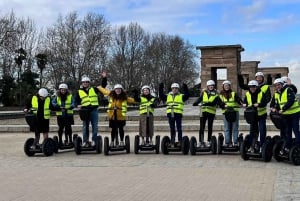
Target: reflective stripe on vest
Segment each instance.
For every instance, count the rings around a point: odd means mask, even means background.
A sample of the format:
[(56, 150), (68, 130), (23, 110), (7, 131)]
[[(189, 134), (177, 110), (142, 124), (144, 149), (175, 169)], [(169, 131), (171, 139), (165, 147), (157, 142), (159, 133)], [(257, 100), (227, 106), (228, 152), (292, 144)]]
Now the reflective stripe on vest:
[(95, 88), (89, 88), (88, 94), (83, 90), (78, 90), (80, 98), (81, 98), (81, 106), (87, 106), (91, 105), (93, 106), (97, 106), (99, 105), (98, 101), (98, 97), (94, 89)]
[[(278, 104), (279, 104), (281, 110), (285, 104), (286, 104), (288, 100), (287, 96), (287, 92), (288, 88), (286, 88), (283, 92), (281, 96), (281, 98), (279, 93), (275, 93), (275, 101), (276, 99)], [(296, 98), (295, 99), (295, 100), (292, 106), (282, 113), (285, 114), (294, 114), (298, 112), (300, 112), (300, 107), (298, 102)]]
[[(47, 97), (46, 98), (44, 101), (44, 118), (46, 119), (50, 119), (50, 109), (49, 111), (50, 103), (50, 99), (51, 98)], [(33, 112), (36, 116), (37, 115), (38, 107), (38, 98), (37, 96), (33, 96), (32, 98), (31, 105), (32, 103)]]
[(204, 105), (200, 106), (201, 108), (202, 106), (202, 112), (207, 112), (212, 114), (216, 114), (216, 106), (205, 106), (205, 104), (206, 103), (212, 103), (218, 96), (217, 94), (213, 95), (211, 95), (208, 99), (208, 95), (206, 91), (204, 91), (203, 94), (203, 98), (202, 102)]
[[(238, 104), (235, 100), (235, 92), (232, 91), (231, 94), (231, 96), (229, 100), (222, 95), (220, 95), (220, 98), (224, 104), (225, 103), (228, 107), (232, 107), (234, 110), (235, 111), (239, 111)], [(226, 109), (222, 109), (222, 113), (225, 113)]]
[[(120, 113), (119, 109), (121, 108), (118, 108), (114, 102), (112, 98), (109, 98), (108, 110), (106, 111), (108, 112), (110, 117), (113, 117), (114, 113), (114, 107), (117, 107), (117, 115), (119, 113)], [(127, 102), (125, 99), (122, 103), (121, 110), (122, 110), (121, 115), (125, 117), (127, 112)]]
[[(71, 106), (72, 96), (73, 95), (69, 94), (66, 99), (64, 108), (66, 109), (67, 113), (67, 114), (71, 115), (73, 114), (73, 110), (69, 109)], [(57, 97), (57, 102), (58, 106), (61, 106), (61, 98), (59, 97)], [(57, 111), (56, 114), (57, 116), (61, 116), (62, 114), (62, 112), (61, 111)]]
[[(258, 107), (257, 109), (258, 113), (258, 116), (261, 116), (267, 113), (267, 111), (266, 107), (260, 108), (262, 107)], [(252, 106), (253, 105), (250, 92), (248, 92), (250, 91), (246, 92), (246, 96), (248, 104), (248, 106)], [(260, 91), (257, 96), (257, 103), (260, 104), (263, 96), (263, 92), (261, 91)]]
[(154, 110), (150, 105), (154, 103), (155, 98), (151, 98), (148, 102), (148, 99), (144, 97), (141, 97), (141, 100), (139, 110), (139, 114), (146, 114), (147, 112), (147, 107), (149, 111), (149, 113), (153, 114)]
[(172, 94), (168, 94), (166, 104), (167, 104), (166, 111), (167, 115), (169, 113), (172, 113), (172, 107), (174, 113), (183, 114), (183, 94), (180, 94), (180, 93), (173, 96)]

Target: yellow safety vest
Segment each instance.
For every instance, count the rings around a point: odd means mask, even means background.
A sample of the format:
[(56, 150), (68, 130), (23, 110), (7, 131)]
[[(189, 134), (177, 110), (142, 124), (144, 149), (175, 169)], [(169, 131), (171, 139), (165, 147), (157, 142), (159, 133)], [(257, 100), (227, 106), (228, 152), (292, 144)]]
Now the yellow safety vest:
[(98, 101), (98, 97), (93, 87), (91, 88), (89, 88), (88, 94), (83, 90), (78, 90), (79, 95), (81, 99), (81, 106), (87, 106), (91, 105), (93, 106), (97, 106), (99, 105)]
[[(114, 114), (114, 107), (117, 107), (116, 102), (114, 102), (112, 98), (109, 98), (108, 111), (107, 109), (108, 115), (111, 119), (112, 118)], [(121, 115), (120, 114), (124, 117), (126, 116), (127, 110), (127, 100), (123, 100), (125, 101), (122, 101), (121, 112), (118, 108), (117, 112), (117, 116)]]
[(139, 114), (146, 114), (147, 112), (147, 108), (148, 106), (149, 113), (153, 114), (154, 113), (154, 109), (151, 107), (149, 106), (154, 103), (155, 98), (151, 98), (148, 102), (148, 99), (144, 97), (141, 97), (141, 100), (139, 108)]
[(264, 93), (266, 93), (267, 89), (268, 91), (269, 86), (266, 84), (264, 84), (261, 88), (260, 86), (260, 90)]
[[(203, 104), (208, 103), (212, 103), (218, 96), (217, 94), (213, 95), (211, 95), (208, 99), (208, 95), (206, 91), (203, 92), (202, 102)], [(207, 112), (212, 114), (216, 114), (216, 106), (209, 106), (208, 106), (203, 105), (199, 107), (202, 107), (202, 112)]]
[[(50, 108), (49, 110), (50, 104), (50, 98), (48, 97), (46, 97), (44, 104), (44, 119), (50, 119)], [(33, 112), (36, 116), (37, 115), (38, 107), (38, 98), (37, 96), (33, 96), (32, 98), (31, 105), (32, 103)]]
[[(288, 101), (287, 96), (287, 92), (288, 88), (286, 88), (281, 95), (281, 98), (279, 93), (275, 93), (275, 99), (279, 105), (281, 110), (283, 107), (287, 102)], [(290, 114), (294, 114), (298, 112), (300, 112), (300, 107), (298, 102), (296, 98), (295, 99), (295, 100), (292, 106), (282, 113), (287, 115)]]
[(174, 95), (172, 94), (168, 94), (167, 97), (166, 105), (167, 103), (166, 112), (167, 114), (172, 112), (172, 107), (174, 113), (183, 114), (183, 107), (184, 109), (183, 104), (184, 104), (183, 99), (183, 94), (178, 93), (178, 94)]
[[(232, 108), (236, 111), (239, 111), (238, 104), (235, 100), (235, 92), (232, 91), (231, 94), (231, 96), (229, 100), (226, 98), (224, 97), (226, 96), (220, 95), (220, 97), (221, 101), (227, 105), (229, 107), (234, 107)], [(226, 109), (222, 109), (222, 113), (225, 113)]]
[[(71, 106), (72, 99), (72, 95), (70, 94), (69, 94), (66, 99), (65, 104), (65, 106), (64, 106), (67, 112), (67, 114), (71, 115), (73, 114), (73, 110), (69, 109)], [(61, 106), (61, 97), (57, 97), (57, 102), (58, 106)], [(57, 111), (56, 114), (57, 116), (61, 116), (62, 114), (62, 112), (61, 111)]]
[[(258, 113), (258, 116), (261, 116), (267, 113), (267, 111), (266, 107), (260, 108), (262, 107), (258, 107), (257, 109)], [(246, 92), (246, 96), (248, 104), (248, 106), (252, 106), (253, 105), (250, 92), (248, 92), (250, 91)], [(257, 96), (257, 102), (258, 104), (261, 103), (262, 98), (263, 94), (263, 93), (264, 92), (260, 91)]]

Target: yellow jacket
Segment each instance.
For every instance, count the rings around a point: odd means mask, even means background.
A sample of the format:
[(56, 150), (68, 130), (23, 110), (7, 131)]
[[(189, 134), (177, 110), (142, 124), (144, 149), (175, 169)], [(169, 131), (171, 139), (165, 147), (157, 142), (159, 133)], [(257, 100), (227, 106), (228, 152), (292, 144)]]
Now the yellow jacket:
[[(130, 97), (128, 97), (126, 101), (117, 100), (113, 99), (109, 101), (112, 106), (115, 107), (120, 108), (120, 110), (117, 110), (117, 120), (126, 120), (126, 111), (124, 111), (124, 102), (127, 104), (131, 104), (135, 103), (134, 99)], [(104, 95), (108, 95), (110, 94), (110, 90), (108, 90), (100, 86), (98, 86), (99, 91)], [(114, 111), (110, 108), (109, 107), (107, 111), (108, 117), (111, 120), (115, 119), (114, 118)], [(110, 96), (109, 98), (111, 98)], [(121, 109), (122, 107), (122, 111)]]

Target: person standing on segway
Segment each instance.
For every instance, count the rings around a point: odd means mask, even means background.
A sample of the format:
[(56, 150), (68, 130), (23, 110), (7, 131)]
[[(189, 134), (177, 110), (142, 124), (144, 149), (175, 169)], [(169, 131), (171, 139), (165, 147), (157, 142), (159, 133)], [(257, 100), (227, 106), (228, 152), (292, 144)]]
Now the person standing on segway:
[[(98, 90), (104, 95), (107, 95), (109, 98), (109, 103), (107, 113), (109, 120), (109, 127), (112, 128), (111, 133), (111, 142), (110, 147), (118, 146), (118, 144), (115, 144), (115, 139), (116, 139), (118, 143), (118, 132), (120, 135), (120, 146), (124, 146), (124, 126), (126, 125), (126, 121), (127, 105), (135, 103), (135, 102), (134, 98), (128, 97), (121, 84), (115, 84), (114, 87), (112, 91), (105, 89), (102, 84), (102, 86), (98, 86)], [(102, 78), (106, 78), (106, 72), (102, 72)]]
[(59, 88), (56, 94), (57, 96), (52, 99), (52, 103), (59, 111), (56, 112), (57, 118), (57, 123), (59, 127), (58, 132), (59, 143), (60, 147), (63, 143), (62, 138), (62, 136), (65, 129), (65, 145), (72, 143), (72, 126), (74, 123), (73, 108), (75, 108), (75, 102), (74, 98), (71, 93), (69, 93), (68, 89), (68, 85), (64, 83), (63, 83), (59, 85)]
[[(151, 90), (150, 86), (146, 85), (144, 85), (141, 90), (142, 93), (140, 97), (134, 97), (135, 101), (140, 103), (139, 110), (140, 117), (139, 118), (139, 133), (142, 138), (142, 145), (148, 144), (153, 145), (153, 142), (152, 137), (153, 139), (154, 122), (153, 115), (155, 106), (157, 101), (156, 97), (152, 96), (150, 92), (151, 92)], [(148, 132), (147, 129), (147, 124), (148, 123)], [(145, 140), (145, 136), (146, 138), (146, 143)], [(148, 122), (147, 122), (147, 118), (148, 118)]]
[(179, 88), (180, 88), (178, 83), (173, 83), (171, 86), (171, 90), (168, 94), (164, 94), (164, 86), (162, 82), (159, 86), (159, 96), (161, 100), (166, 101), (166, 106), (167, 104), (166, 111), (167, 115), (170, 129), (171, 141), (171, 146), (174, 147), (175, 145), (175, 136), (176, 138), (175, 123), (177, 129), (178, 135), (179, 147), (182, 140), (182, 119), (184, 107), (184, 102), (189, 99), (189, 93), (188, 88), (186, 84), (183, 84), (183, 94), (179, 92)]
[[(205, 146), (209, 147), (210, 145), (213, 130), (213, 123), (216, 113), (217, 104), (218, 106), (220, 103), (220, 101), (218, 93), (215, 87), (215, 83), (213, 80), (209, 80), (208, 82), (207, 80), (206, 86), (207, 88), (203, 90), (198, 98), (193, 104), (193, 106), (198, 106), (199, 103), (202, 103), (201, 108), (202, 115), (200, 119), (199, 142), (198, 147), (205, 147)], [(208, 121), (208, 133), (207, 144), (204, 143), (204, 133), (206, 121)]]
[(257, 120), (253, 123), (250, 126), (250, 142), (252, 142), (252, 149), (254, 148), (254, 144), (257, 140), (258, 138), (258, 134), (260, 137), (260, 147), (263, 145), (266, 139), (266, 132), (261, 132), (258, 127), (259, 124), (266, 124), (267, 112), (267, 111), (266, 107), (268, 102), (262, 90), (259, 88), (258, 83), (256, 80), (250, 80), (248, 84), (249, 90), (245, 95), (243, 107), (253, 107), (257, 112)]
[[(238, 94), (231, 90), (231, 82), (227, 80), (226, 79), (223, 83), (222, 89), (219, 96), (221, 101), (220, 104), (221, 109), (222, 107), (223, 120), (224, 124), (225, 142), (225, 146), (232, 147), (232, 141), (231, 137), (234, 137), (233, 138), (233, 146), (237, 146), (238, 144), (239, 123), (239, 105), (242, 105), (243, 103), (242, 99), (238, 96)], [(235, 121), (231, 121), (227, 120), (226, 115), (226, 109), (230, 109), (229, 108), (234, 110), (235, 112)], [(232, 136), (231, 135), (230, 131), (232, 132)], [(231, 130), (230, 130), (230, 126), (231, 126)]]
[[(81, 84), (82, 84), (80, 88), (77, 92), (75, 96), (75, 100), (76, 104), (79, 109), (82, 109), (87, 111), (87, 119), (83, 121), (82, 134), (83, 132), (83, 142), (82, 146), (85, 147), (89, 147), (90, 143), (89, 142), (89, 135), (88, 130), (89, 124), (91, 121), (92, 129), (92, 138), (91, 147), (95, 146), (98, 130), (98, 118), (99, 120), (98, 113), (99, 102), (98, 97), (99, 91), (97, 87), (91, 87), (90, 84), (90, 78), (86, 76), (83, 76), (81, 80)], [(102, 86), (106, 88), (107, 82), (105, 77), (103, 81), (102, 79)]]
[(27, 102), (25, 106), (24, 112), (28, 112), (31, 110), (36, 117), (34, 126), (35, 138), (32, 146), (31, 149), (35, 149), (37, 147), (35, 146), (39, 144), (40, 137), (40, 133), (43, 133), (43, 137), (44, 141), (48, 137), (49, 127), (49, 123), (51, 110), (55, 110), (55, 108), (51, 102), (47, 89), (43, 88), (39, 89), (39, 90), (37, 95), (33, 95)]
[(276, 91), (273, 96), (270, 106), (271, 111), (273, 112), (277, 111), (280, 114), (282, 114), (283, 121), (285, 126), (285, 135), (281, 133), (281, 137), (285, 137), (286, 141), (286, 145), (285, 148), (289, 149), (292, 145), (292, 132), (294, 132), (295, 138), (295, 143), (299, 143), (300, 141), (299, 125), (300, 107), (298, 102), (295, 96), (294, 90), (287, 85), (284, 85), (284, 81), (280, 78), (279, 78), (274, 81), (274, 82), (276, 89)]

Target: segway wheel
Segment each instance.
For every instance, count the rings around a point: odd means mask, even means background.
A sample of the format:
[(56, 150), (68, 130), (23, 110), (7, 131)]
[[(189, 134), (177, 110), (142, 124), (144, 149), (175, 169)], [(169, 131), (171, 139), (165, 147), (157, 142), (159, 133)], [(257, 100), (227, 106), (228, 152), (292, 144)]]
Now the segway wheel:
[(190, 140), (190, 153), (191, 155), (195, 155), (196, 153), (197, 140), (196, 139), (193, 135)]
[(53, 155), (54, 151), (56, 147), (54, 140), (50, 138), (47, 138), (43, 141), (42, 146), (42, 152), (43, 152), (45, 156), (49, 156)]
[(97, 154), (101, 154), (102, 152), (102, 138), (99, 134), (96, 139), (96, 145), (95, 143), (96, 147), (96, 152)]
[(240, 147), (244, 139), (243, 134), (244, 133), (240, 133), (238, 137), (238, 146)]
[(185, 135), (182, 139), (181, 148), (183, 154), (186, 155), (189, 153), (189, 148), (190, 150), (189, 145), (190, 145), (189, 138), (186, 136)]
[(106, 155), (106, 157), (109, 153), (109, 139), (110, 138), (106, 137), (104, 139), (104, 155)]
[(168, 148), (169, 143), (170, 145), (170, 138), (168, 136), (164, 136), (161, 143), (161, 149), (163, 153), (164, 155), (165, 153), (165, 155), (169, 153)]
[(139, 150), (139, 142), (140, 138), (139, 135), (137, 135), (135, 136), (134, 145), (134, 153), (137, 154), (138, 154)]
[(125, 136), (125, 140), (126, 152), (127, 154), (130, 153), (130, 140), (129, 135), (127, 135)]
[(55, 144), (55, 147), (54, 152), (57, 153), (58, 153), (58, 151), (60, 144), (59, 146), (59, 141), (57, 136), (55, 136), (54, 135), (53, 140)]
[(81, 149), (82, 141), (81, 137), (77, 136), (79, 137), (75, 138), (74, 142), (74, 146), (75, 152), (78, 156), (79, 155), (81, 154)]
[(245, 139), (241, 144), (240, 149), (240, 153), (243, 160), (248, 160), (249, 158), (248, 154), (247, 153), (250, 146), (249, 136), (247, 139), (247, 135)]
[(270, 140), (266, 140), (263, 146), (262, 147), (262, 158), (264, 162), (270, 162), (272, 158), (273, 153), (272, 152), (273, 146), (271, 138)]
[(220, 133), (218, 137), (218, 146), (217, 144), (218, 148), (218, 154), (222, 154), (222, 150), (223, 152), (222, 148), (224, 140), (224, 138), (223, 134)]
[(276, 135), (272, 137), (272, 143), (273, 145), (278, 142), (281, 138), (279, 135)]
[(299, 144), (297, 145), (292, 146), (292, 148), (290, 150), (289, 155), (289, 159), (293, 164), (297, 166), (300, 165), (300, 146)]
[(283, 161), (283, 159), (280, 155), (280, 152), (284, 143), (284, 140), (280, 140), (276, 142), (273, 147), (273, 156), (275, 160), (279, 162)]
[(33, 145), (34, 141), (34, 138), (30, 138), (26, 140), (24, 146), (24, 152), (27, 156), (32, 157), (30, 156), (34, 156), (35, 152), (31, 151), (31, 148), (29, 148)]
[(217, 152), (217, 141), (216, 136), (212, 136), (211, 139), (211, 150), (212, 154), (216, 154)]
[(157, 135), (155, 141), (156, 145), (155, 143), (155, 153), (158, 154), (159, 154), (160, 150), (160, 137), (161, 136)]

